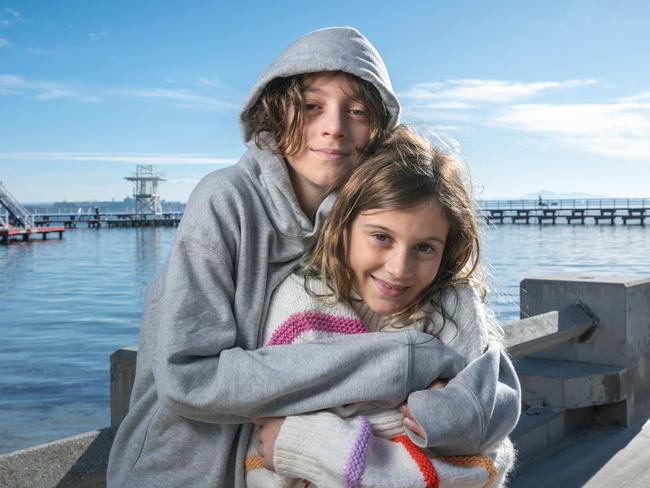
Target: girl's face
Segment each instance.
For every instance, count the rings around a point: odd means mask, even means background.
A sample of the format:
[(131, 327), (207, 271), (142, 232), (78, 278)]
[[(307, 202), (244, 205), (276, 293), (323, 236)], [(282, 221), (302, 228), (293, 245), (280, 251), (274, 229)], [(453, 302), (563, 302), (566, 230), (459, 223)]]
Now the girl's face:
[(373, 311), (382, 315), (390, 315), (401, 311), (418, 298), (423, 290), (430, 285), (438, 273), (449, 229), (449, 225), (440, 205), (433, 201), (427, 201), (407, 210), (370, 210), (357, 215), (348, 232), (348, 258), (347, 263), (353, 274), (353, 288)]
[(286, 157), (293, 186), (301, 206), (309, 213), (313, 212), (333, 185), (356, 165), (359, 151), (363, 150), (369, 141), (370, 131), (366, 108), (362, 102), (354, 98), (355, 89), (343, 74), (322, 74), (308, 77), (305, 81), (303, 96), (304, 121), (303, 128), (302, 146), (297, 153)]

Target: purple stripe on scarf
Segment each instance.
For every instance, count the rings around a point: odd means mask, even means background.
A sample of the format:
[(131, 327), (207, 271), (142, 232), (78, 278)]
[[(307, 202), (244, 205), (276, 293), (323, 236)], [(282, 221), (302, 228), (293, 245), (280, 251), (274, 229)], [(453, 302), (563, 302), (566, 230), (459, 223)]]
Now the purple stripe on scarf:
[(360, 430), (350, 453), (343, 475), (344, 488), (356, 488), (360, 486), (365, 468), (366, 456), (369, 444), (371, 433), (371, 429), (367, 417), (361, 416), (356, 418), (360, 424)]
[(293, 343), (300, 334), (311, 331), (318, 331), (342, 334), (357, 334), (367, 332), (367, 328), (360, 320), (352, 319), (315, 311), (297, 313), (292, 315), (276, 329), (269, 340), (267, 345), (289, 344)]

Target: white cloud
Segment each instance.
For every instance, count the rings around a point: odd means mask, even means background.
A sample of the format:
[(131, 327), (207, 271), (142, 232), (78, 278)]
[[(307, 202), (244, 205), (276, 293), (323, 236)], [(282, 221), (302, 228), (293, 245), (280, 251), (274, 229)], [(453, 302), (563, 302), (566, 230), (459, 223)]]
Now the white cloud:
[[(576, 79), (560, 81), (544, 81), (525, 83), (500, 80), (461, 79), (416, 84), (408, 91), (399, 95), (404, 99), (404, 116), (419, 120), (444, 121), (478, 127), (499, 127), (531, 134), (539, 144), (563, 146), (572, 150), (614, 158), (650, 161), (650, 91), (606, 101), (571, 103), (554, 103), (548, 101), (548, 95), (559, 90), (575, 89), (598, 84), (594, 79)], [(529, 103), (531, 99), (544, 99), (538, 103)]]
[(167, 180), (166, 183), (171, 184), (176, 184), (191, 185), (195, 186), (199, 181), (200, 180), (194, 179), (189, 179), (185, 178), (187, 179), (175, 179)]
[(66, 98), (84, 102), (100, 102), (108, 97), (117, 95), (146, 100), (157, 100), (171, 104), (178, 108), (205, 109), (237, 109), (240, 105), (213, 97), (204, 95), (185, 89), (154, 88), (150, 89), (115, 89), (99, 88), (91, 90), (79, 88), (61, 83), (43, 80), (31, 80), (19, 75), (9, 74), (0, 74), (0, 95), (27, 95), (43, 101)]
[(48, 100), (64, 98), (71, 98), (85, 102), (97, 102), (102, 100), (95, 95), (85, 94), (73, 87), (54, 82), (37, 80), (30, 80), (18, 75), (6, 75), (0, 75), (0, 94), (7, 95), (15, 95), (26, 94), (34, 96), (37, 100)]
[(214, 78), (200, 77), (197, 83), (198, 86), (212, 88), (222, 88), (223, 86), (221, 82), (220, 82), (218, 78)]
[(548, 81), (525, 83), (497, 80), (465, 79), (452, 80), (444, 82), (433, 82), (416, 84), (409, 91), (398, 94), (401, 98), (418, 101), (437, 100), (446, 103), (461, 103), (478, 102), (495, 104), (512, 102), (541, 94), (542, 92), (595, 84), (595, 80), (590, 79), (568, 80), (560, 82)]
[(164, 88), (155, 88), (157, 89), (139, 90), (122, 90), (121, 93), (139, 98), (154, 100), (161, 100), (175, 103), (185, 107), (200, 108), (238, 108), (237, 104), (198, 94), (185, 90), (175, 90)]
[(636, 95), (618, 98), (617, 101), (622, 102), (637, 102), (650, 101), (650, 92), (644, 92)]
[[(650, 101), (645, 103), (623, 102), (616, 101), (609, 103), (579, 104), (524, 104), (507, 107), (491, 120), (494, 124), (516, 130), (533, 133), (559, 144), (588, 153), (633, 160), (650, 160)], [(627, 99), (640, 99), (637, 97), (627, 97)]]
[(6, 39), (2, 37), (0, 37), (0, 49), (2, 48), (6, 48), (12, 45), (11, 44), (7, 39)]
[(99, 41), (107, 37), (109, 34), (108, 30), (105, 28), (101, 28), (103, 29), (98, 32), (91, 32), (88, 34), (91, 40), (95, 41)]
[(14, 23), (22, 22), (22, 14), (14, 9), (8, 8), (4, 8), (0, 13), (0, 28), (7, 27)]
[(45, 49), (38, 47), (27, 47), (26, 49), (25, 47), (25, 52), (30, 55), (37, 56), (41, 56), (61, 54), (63, 52), (59, 50), (60, 51), (49, 49)]
[(9, 152), (0, 154), (0, 160), (7, 161), (47, 161), (119, 163), (165, 165), (228, 165), (233, 164), (238, 160), (231, 158), (221, 158), (204, 154), (188, 154), (184, 153), (176, 154), (138, 153), (102, 153), (68, 152)]

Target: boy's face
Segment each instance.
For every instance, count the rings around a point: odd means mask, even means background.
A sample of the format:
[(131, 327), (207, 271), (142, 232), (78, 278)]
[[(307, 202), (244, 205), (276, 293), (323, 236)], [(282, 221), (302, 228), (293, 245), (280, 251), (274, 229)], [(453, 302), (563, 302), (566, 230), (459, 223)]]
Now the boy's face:
[(366, 108), (362, 102), (354, 98), (355, 89), (343, 74), (317, 74), (306, 78), (303, 96), (304, 123), (303, 128), (302, 146), (297, 153), (286, 157), (293, 187), (304, 210), (314, 210), (317, 205), (341, 176), (347, 174), (357, 163), (359, 151), (363, 150), (369, 142), (370, 130)]
[(449, 224), (439, 204), (433, 201), (427, 201), (407, 210), (370, 210), (357, 215), (348, 231), (348, 241), (347, 264), (352, 272), (353, 288), (373, 311), (382, 315), (389, 315), (400, 312), (420, 297), (421, 293), (433, 282), (439, 270), (449, 229)]

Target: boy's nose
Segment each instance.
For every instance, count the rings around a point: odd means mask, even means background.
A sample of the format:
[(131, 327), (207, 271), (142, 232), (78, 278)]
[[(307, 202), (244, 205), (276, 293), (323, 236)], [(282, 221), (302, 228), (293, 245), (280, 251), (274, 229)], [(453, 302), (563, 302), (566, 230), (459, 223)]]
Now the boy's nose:
[(340, 110), (336, 109), (332, 109), (327, 111), (323, 118), (323, 122), (322, 131), (323, 135), (328, 135), (337, 138), (345, 136), (346, 131), (344, 113)]

